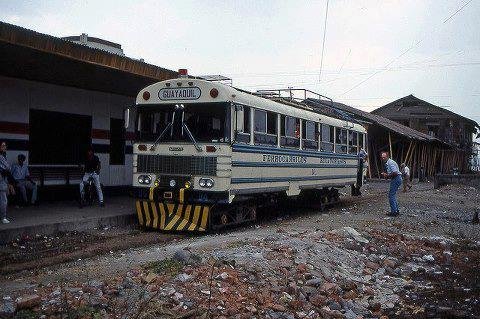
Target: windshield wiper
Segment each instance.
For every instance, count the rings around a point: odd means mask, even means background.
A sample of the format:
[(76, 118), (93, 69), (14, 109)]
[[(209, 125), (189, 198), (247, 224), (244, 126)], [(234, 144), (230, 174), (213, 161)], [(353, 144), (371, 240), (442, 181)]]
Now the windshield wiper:
[(172, 127), (172, 123), (168, 123), (168, 124), (162, 132), (154, 142), (152, 146), (151, 147), (151, 151), (153, 151), (161, 139), (165, 134), (170, 127)]
[(150, 149), (151, 151), (155, 150), (155, 148), (156, 146), (168, 130), (171, 129), (170, 134), (172, 138), (173, 132), (173, 125), (175, 118), (175, 112), (173, 112), (172, 116), (172, 120), (170, 123), (169, 122), (165, 128), (154, 142)]
[(170, 136), (173, 137), (173, 126), (175, 122), (175, 115), (176, 111), (181, 110), (182, 114), (181, 118), (182, 126), (182, 137), (184, 129), (186, 131), (189, 138), (192, 142), (194, 144), (195, 148), (198, 152), (202, 152), (202, 149), (198, 144), (196, 140), (188, 127), (184, 121), (184, 105), (182, 104), (180, 105), (175, 105), (175, 111), (174, 111), (172, 116), (172, 120), (165, 128), (155, 141), (152, 146), (151, 151), (155, 150), (156, 146), (168, 130), (169, 128), (170, 130)]
[(182, 129), (185, 129), (187, 133), (187, 134), (194, 145), (197, 151), (200, 152), (202, 151), (202, 149), (198, 144), (193, 135), (186, 124), (184, 123), (182, 123)]

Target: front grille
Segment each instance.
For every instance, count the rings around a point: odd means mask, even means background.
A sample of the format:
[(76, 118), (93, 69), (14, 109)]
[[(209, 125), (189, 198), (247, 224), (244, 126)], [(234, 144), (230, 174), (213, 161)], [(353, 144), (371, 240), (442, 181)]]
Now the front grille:
[(168, 174), (191, 175), (197, 175), (216, 176), (217, 157), (181, 156), (149, 155), (138, 155), (137, 160), (137, 172), (153, 173), (158, 174)]

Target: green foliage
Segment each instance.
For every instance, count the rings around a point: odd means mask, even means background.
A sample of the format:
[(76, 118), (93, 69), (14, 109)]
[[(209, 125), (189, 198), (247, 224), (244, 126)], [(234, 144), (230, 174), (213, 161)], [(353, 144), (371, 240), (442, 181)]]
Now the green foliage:
[(17, 319), (34, 319), (39, 317), (39, 314), (33, 310), (31, 309), (22, 309), (15, 314), (14, 318)]
[(183, 267), (183, 264), (179, 261), (175, 260), (171, 258), (167, 258), (169, 259), (165, 259), (158, 261), (149, 262), (145, 267), (147, 269), (155, 273), (159, 274), (163, 274), (174, 275), (178, 274)]

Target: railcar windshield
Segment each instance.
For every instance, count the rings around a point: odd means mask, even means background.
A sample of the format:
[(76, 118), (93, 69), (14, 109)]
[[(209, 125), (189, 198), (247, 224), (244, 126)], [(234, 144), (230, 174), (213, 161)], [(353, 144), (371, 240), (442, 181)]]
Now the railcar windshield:
[[(159, 142), (191, 142), (185, 127), (187, 127), (194, 139), (198, 142), (230, 142), (230, 103), (185, 103), (181, 104), (150, 105), (138, 106), (137, 110), (136, 137), (137, 141), (150, 142), (156, 141), (159, 136), (164, 133)], [(178, 105), (184, 106), (179, 110)]]

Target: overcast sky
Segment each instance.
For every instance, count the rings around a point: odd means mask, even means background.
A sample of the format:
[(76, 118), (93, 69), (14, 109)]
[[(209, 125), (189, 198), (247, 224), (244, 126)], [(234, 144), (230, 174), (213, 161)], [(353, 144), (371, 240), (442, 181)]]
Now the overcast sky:
[(284, 87), (304, 87), (331, 97), (335, 100), (369, 110), (411, 93), (439, 106), (448, 106), (450, 110), (480, 121), (480, 0), (401, 0), (397, 1), (377, 0), (329, 0), (322, 71), (320, 76), (322, 46), (327, 1), (85, 1), (36, 1), (0, 0), (0, 20), (56, 36), (76, 35), (85, 33), (121, 44), (126, 55), (160, 66), (172, 69), (188, 68), (191, 75), (220, 74), (231, 77), (235, 86), (250, 90)]

